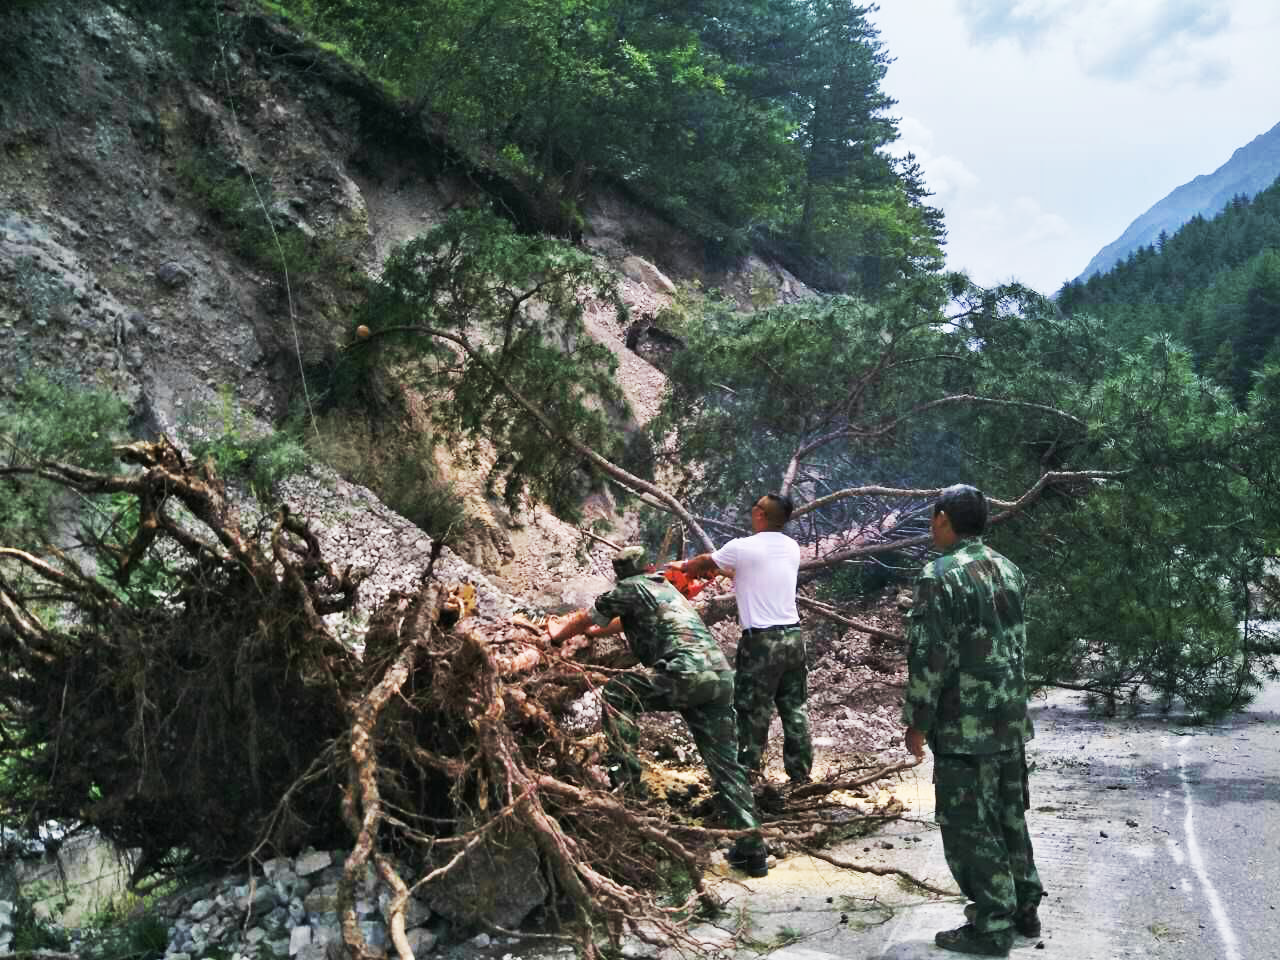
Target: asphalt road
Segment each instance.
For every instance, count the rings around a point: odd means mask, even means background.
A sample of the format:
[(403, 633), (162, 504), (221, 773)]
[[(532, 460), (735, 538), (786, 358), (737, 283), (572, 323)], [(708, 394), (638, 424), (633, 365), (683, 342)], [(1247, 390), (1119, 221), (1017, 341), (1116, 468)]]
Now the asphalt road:
[[(1015, 941), (1013, 957), (1084, 960), (1280, 960), (1280, 685), (1270, 685), (1250, 709), (1218, 725), (1193, 726), (1150, 710), (1136, 717), (1102, 718), (1090, 712), (1078, 696), (1059, 693), (1034, 705), (1038, 733), (1028, 752), (1035, 765), (1029, 823), (1041, 875), (1049, 894), (1041, 909), (1043, 937)], [(767, 878), (732, 889), (738, 921), (751, 924), (759, 945), (777, 946), (768, 954), (777, 960), (823, 960), (830, 957), (900, 960), (954, 956), (932, 946), (934, 932), (962, 924), (962, 900), (921, 899), (887, 881), (855, 876), (797, 856), (784, 860)], [(894, 790), (919, 819), (892, 826), (883, 837), (847, 845), (840, 855), (868, 863), (899, 866), (940, 885), (951, 886), (937, 831), (931, 827), (932, 793), (927, 765)]]

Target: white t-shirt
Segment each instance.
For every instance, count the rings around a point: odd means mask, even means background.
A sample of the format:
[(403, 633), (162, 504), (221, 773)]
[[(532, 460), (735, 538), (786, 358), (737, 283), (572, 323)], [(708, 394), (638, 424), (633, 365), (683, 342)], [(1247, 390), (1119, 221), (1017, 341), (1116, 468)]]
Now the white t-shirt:
[(766, 531), (751, 536), (732, 540), (710, 555), (720, 569), (733, 572), (739, 620), (742, 627), (756, 629), (779, 625), (795, 624), (799, 620), (795, 600), (800, 554), (799, 544), (782, 532)]

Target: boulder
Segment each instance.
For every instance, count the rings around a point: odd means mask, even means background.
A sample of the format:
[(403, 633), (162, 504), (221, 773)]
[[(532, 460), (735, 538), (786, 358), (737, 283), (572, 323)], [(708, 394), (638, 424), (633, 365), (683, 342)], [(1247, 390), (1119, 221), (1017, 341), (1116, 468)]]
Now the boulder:
[(491, 834), (488, 842), (469, 852), (457, 866), (428, 890), (426, 896), (433, 912), (464, 925), (484, 920), (509, 929), (517, 928), (530, 912), (542, 904), (549, 893), (540, 870), (540, 857), (532, 839), (522, 831), (508, 830)]

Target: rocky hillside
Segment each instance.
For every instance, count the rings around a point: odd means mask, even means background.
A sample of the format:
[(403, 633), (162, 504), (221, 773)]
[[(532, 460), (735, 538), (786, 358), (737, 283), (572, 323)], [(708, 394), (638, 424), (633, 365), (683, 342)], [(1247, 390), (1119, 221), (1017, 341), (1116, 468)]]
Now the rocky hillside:
[(1176, 189), (1132, 222), (1120, 237), (1097, 253), (1077, 279), (1084, 282), (1097, 273), (1105, 273), (1135, 250), (1155, 243), (1162, 232), (1170, 236), (1196, 215), (1211, 219), (1222, 211), (1234, 196), (1244, 195), (1252, 197), (1273, 184), (1280, 175), (1280, 122), (1268, 131), (1234, 152), (1229, 160), (1211, 174), (1201, 175)]
[[(0, 10), (0, 81), (8, 91), (0, 111), (0, 383), (38, 369), (60, 379), (109, 387), (128, 399), (138, 433), (182, 436), (208, 428), (212, 412), (231, 403), (246, 418), (244, 430), (267, 431), (289, 411), (312, 401), (311, 369), (339, 354), (352, 337), (348, 317), (358, 273), (376, 274), (390, 249), (432, 227), (458, 206), (499, 202), (519, 220), (523, 202), (513, 187), (465, 164), (425, 117), (411, 114), (334, 56), (309, 46), (254, 5), (221, 4), (206, 47), (192, 50), (188, 33), (142, 21), (127, 3), (48, 1)], [(807, 292), (783, 271), (753, 260), (732, 276), (707, 277), (696, 248), (660, 219), (602, 188), (588, 202), (582, 244), (616, 269), (632, 316), (653, 317), (683, 279), (704, 279), (744, 296), (765, 276), (787, 297)], [(443, 447), (436, 455), (471, 516), (458, 550), (517, 594), (532, 589), (544, 603), (576, 602), (583, 591), (572, 583), (592, 570), (574, 559), (577, 533), (534, 505), (512, 518)], [(653, 411), (662, 383), (659, 372), (625, 345), (625, 322), (603, 307), (587, 318), (591, 331), (619, 354), (624, 388), (638, 418)]]

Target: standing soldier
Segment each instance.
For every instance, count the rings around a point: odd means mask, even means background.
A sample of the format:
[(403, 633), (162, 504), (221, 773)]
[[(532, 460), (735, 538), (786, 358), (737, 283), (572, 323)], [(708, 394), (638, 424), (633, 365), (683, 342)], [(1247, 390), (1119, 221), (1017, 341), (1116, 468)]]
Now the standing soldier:
[(768, 731), (775, 706), (783, 724), (783, 766), (792, 784), (809, 782), (814, 757), (807, 716), (807, 663), (805, 645), (796, 607), (796, 590), (800, 557), (799, 545), (782, 531), (793, 510), (791, 498), (770, 493), (760, 497), (751, 508), (753, 536), (733, 539), (713, 553), (703, 554), (673, 565), (693, 578), (709, 578), (719, 573), (733, 576), (741, 635), (736, 658), (735, 692), (740, 758), (748, 772), (758, 772), (766, 746)]
[(1029, 798), (1024, 743), (1032, 737), (1023, 660), (1026, 642), (1023, 602), (1025, 581), (1017, 566), (982, 542), (988, 512), (985, 496), (973, 486), (956, 485), (943, 490), (933, 509), (931, 535), (942, 556), (926, 565), (916, 582), (909, 631), (909, 680), (903, 708), (906, 746), (922, 760), (926, 741), (933, 752), (936, 810), (948, 866), (968, 900), (965, 926), (937, 933), (934, 942), (943, 949), (982, 956), (1008, 956), (1015, 931), (1029, 937), (1039, 936), (1038, 904), (1043, 895), (1025, 819)]
[(767, 855), (746, 774), (738, 759), (732, 672), (716, 641), (688, 600), (661, 575), (645, 573), (643, 547), (631, 546), (614, 555), (613, 565), (617, 581), (613, 589), (599, 596), (592, 607), (548, 623), (549, 640), (556, 644), (577, 635), (624, 631), (629, 647), (646, 669), (630, 671), (611, 679), (602, 689), (604, 731), (610, 755), (610, 776), (615, 785), (638, 784), (643, 769), (634, 751), (640, 738), (635, 715), (647, 711), (678, 711), (684, 717), (718, 795), (726, 822), (734, 829), (755, 831), (735, 843), (728, 857), (730, 864), (756, 878), (768, 874)]

